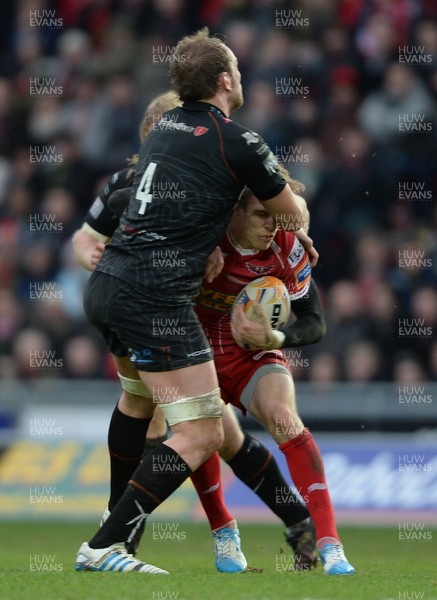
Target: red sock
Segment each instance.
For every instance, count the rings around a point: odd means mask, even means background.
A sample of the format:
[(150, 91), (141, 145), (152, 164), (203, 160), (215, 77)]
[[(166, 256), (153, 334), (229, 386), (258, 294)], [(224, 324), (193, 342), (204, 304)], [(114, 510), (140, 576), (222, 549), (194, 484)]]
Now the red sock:
[(339, 536), (336, 528), (334, 512), (326, 481), (323, 462), (319, 449), (311, 433), (306, 427), (301, 434), (279, 446), (280, 450), (284, 453), (290, 474), (295, 485), (305, 502), (315, 526), (317, 543), (319, 549), (333, 540), (339, 540)]
[(223, 494), (220, 472), (220, 458), (216, 451), (212, 456), (195, 471), (191, 475), (191, 479), (207, 516), (212, 530), (219, 529), (233, 520), (233, 516), (229, 512), (226, 506)]

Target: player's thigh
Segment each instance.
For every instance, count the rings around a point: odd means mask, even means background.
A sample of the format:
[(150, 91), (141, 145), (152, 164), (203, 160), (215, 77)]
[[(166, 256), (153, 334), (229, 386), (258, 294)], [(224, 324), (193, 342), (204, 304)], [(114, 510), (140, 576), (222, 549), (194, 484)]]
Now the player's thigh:
[(132, 366), (127, 356), (117, 356), (112, 353), (112, 358), (116, 367), (122, 387), (122, 393), (118, 405), (119, 410), (130, 417), (144, 419), (152, 417), (155, 421), (154, 411), (156, 406), (153, 402), (152, 394), (148, 388), (142, 382), (138, 373)]
[(234, 457), (237, 452), (241, 449), (244, 441), (244, 434), (241, 428), (232, 406), (228, 404), (225, 409), (222, 420), (224, 435), (224, 441), (222, 446), (219, 451), (221, 457), (225, 460), (229, 460)]
[(294, 383), (290, 374), (278, 372), (265, 374), (257, 383), (249, 406), (249, 412), (258, 420), (270, 431), (276, 429), (279, 420), (287, 419), (291, 422), (301, 422), (297, 412)]
[(162, 403), (164, 404), (178, 400), (184, 397), (195, 397), (207, 394), (219, 387), (216, 371), (213, 361), (209, 361), (170, 371), (138, 371), (141, 379), (152, 392), (154, 398), (158, 404)]
[(127, 378), (131, 379), (140, 380), (140, 376), (137, 371), (132, 365), (126, 353), (126, 356), (116, 356), (115, 354), (111, 354), (114, 363), (118, 373)]

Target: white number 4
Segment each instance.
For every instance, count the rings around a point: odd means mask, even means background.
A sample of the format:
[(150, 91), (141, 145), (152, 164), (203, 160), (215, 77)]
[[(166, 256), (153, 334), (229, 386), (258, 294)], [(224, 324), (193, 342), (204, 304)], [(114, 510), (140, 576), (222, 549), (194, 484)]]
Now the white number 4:
[(153, 177), (158, 163), (150, 162), (147, 167), (143, 175), (137, 190), (136, 199), (140, 201), (139, 214), (144, 214), (147, 204), (151, 202), (153, 198), (153, 194), (150, 191), (152, 184)]

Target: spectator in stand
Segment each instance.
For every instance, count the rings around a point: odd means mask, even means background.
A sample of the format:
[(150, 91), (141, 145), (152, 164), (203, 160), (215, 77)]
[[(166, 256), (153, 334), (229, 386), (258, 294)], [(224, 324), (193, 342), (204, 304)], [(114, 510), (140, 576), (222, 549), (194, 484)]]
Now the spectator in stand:
[(364, 101), (359, 110), (359, 119), (364, 130), (380, 145), (394, 144), (399, 143), (400, 131), (399, 125), (400, 117), (407, 115), (411, 118), (415, 115), (425, 115), (427, 120), (431, 121), (435, 114), (434, 102), (428, 90), (411, 66), (397, 62), (392, 62), (385, 71), (381, 89), (371, 93)]
[[(297, 4), (308, 24), (302, 28), (278, 27), (272, 2), (206, 2), (194, 7), (189, 1), (74, 3), (63, 0), (56, 1), (56, 16), (64, 20), (62, 29), (29, 27), (29, 9), (45, 9), (53, 4), (46, 0), (20, 0), (3, 5), (0, 71), (0, 284), (12, 287), (25, 305), (26, 319), (18, 325), (19, 330), (29, 324), (47, 332), (58, 348), (59, 338), (39, 303), (28, 303), (29, 263), (42, 261), (41, 238), (29, 229), (29, 214), (37, 214), (50, 187), (61, 187), (73, 196), (73, 221), (81, 218), (102, 179), (114, 170), (125, 167), (124, 159), (137, 145), (134, 95), (141, 100), (141, 107), (168, 87), (167, 69), (170, 51), (178, 38), (206, 22), (215, 30), (224, 32), (239, 57), (245, 83), (246, 106), (240, 110), (238, 120), (263, 134), (277, 155), (292, 145), (286, 165), (291, 175), (306, 184), (306, 196), (312, 215), (312, 233), (321, 257), (315, 276), (328, 299), (335, 295), (338, 282), (358, 287), (361, 309), (344, 321), (333, 304), (329, 308), (332, 325), (322, 347), (335, 353), (347, 329), (377, 343), (387, 362), (383, 367), (387, 377), (393, 378), (392, 330), (395, 319), (411, 317), (411, 299), (416, 288), (437, 285), (435, 268), (399, 267), (399, 250), (425, 251), (425, 257), (436, 263), (433, 232), (437, 227), (434, 203), (437, 184), (434, 160), (437, 128), (435, 122), (437, 27), (435, 2), (414, 0), (325, 1)], [(29, 161), (29, 145), (57, 145), (64, 161), (48, 168)], [(282, 97), (276, 94), (276, 78), (300, 78), (310, 88), (308, 97)], [(30, 77), (53, 77), (63, 93), (53, 97), (30, 95)], [(430, 132), (410, 133), (399, 131), (399, 114), (421, 115), (433, 126)], [(34, 279), (65, 282), (70, 273), (59, 260), (52, 260), (48, 272)], [(430, 196), (424, 201), (400, 199), (399, 185), (420, 185)], [(431, 342), (424, 339), (419, 355), (414, 355), (424, 373), (430, 373)], [(62, 318), (56, 306), (55, 316), (69, 336), (82, 324), (68, 312)], [(399, 60), (402, 47), (409, 45), (426, 59), (407, 63)], [(63, 235), (54, 234), (50, 240), (52, 256), (58, 257)], [(277, 10), (289, 11), (289, 1), (276, 2)], [(371, 333), (363, 323), (363, 311), (368, 313)], [(72, 290), (71, 306), (81, 301)], [(304, 377), (313, 377), (314, 371), (300, 373)], [(116, 74), (127, 73), (122, 84)], [(372, 240), (368, 227), (378, 234)], [(391, 265), (386, 254), (392, 249)], [(18, 326), (11, 315), (13, 329)]]

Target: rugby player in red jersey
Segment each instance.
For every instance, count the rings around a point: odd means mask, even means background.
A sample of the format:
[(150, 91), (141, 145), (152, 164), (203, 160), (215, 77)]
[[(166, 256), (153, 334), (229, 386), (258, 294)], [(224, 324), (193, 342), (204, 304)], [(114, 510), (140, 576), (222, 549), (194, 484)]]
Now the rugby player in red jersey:
[[(220, 244), (225, 260), (224, 269), (211, 283), (203, 281), (197, 301), (196, 310), (212, 348), (223, 399), (251, 415), (261, 422), (278, 444), (285, 457), (291, 478), (304, 500), (315, 526), (317, 545), (325, 572), (330, 575), (352, 574), (356, 571), (347, 560), (336, 528), (334, 512), (327, 485), (322, 457), (312, 435), (302, 422), (297, 411), (293, 378), (282, 348), (291, 348), (317, 342), (324, 335), (325, 327), (317, 291), (311, 276), (311, 267), (307, 253), (295, 235), (278, 228), (274, 218), (266, 211), (264, 205), (246, 188), (241, 197), (229, 225), (224, 239)], [(235, 299), (244, 286), (261, 275), (274, 276), (283, 281), (289, 291), (292, 310), (296, 318), (280, 331), (271, 330), (270, 322), (258, 306), (256, 322), (246, 318), (242, 304), (234, 306)], [(237, 449), (244, 462), (244, 451), (248, 455), (252, 441), (247, 434), (244, 441), (242, 431), (229, 435), (230, 455)], [(221, 450), (225, 459), (230, 456)]]

